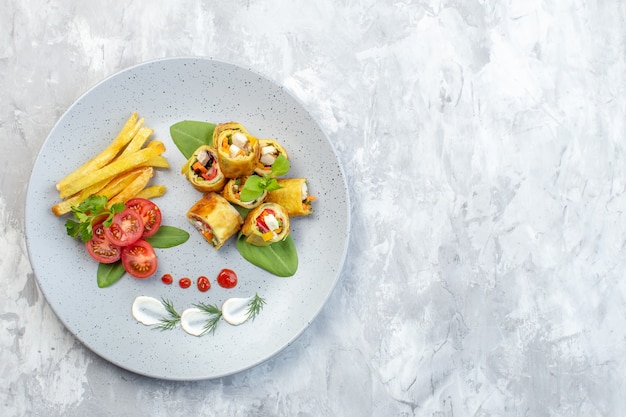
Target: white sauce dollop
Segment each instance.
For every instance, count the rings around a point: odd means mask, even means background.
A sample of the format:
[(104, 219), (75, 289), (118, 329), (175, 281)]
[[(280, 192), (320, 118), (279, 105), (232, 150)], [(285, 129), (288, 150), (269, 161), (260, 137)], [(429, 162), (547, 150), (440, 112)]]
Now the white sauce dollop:
[(182, 329), (189, 334), (196, 336), (200, 336), (204, 331), (204, 327), (206, 324), (209, 317), (207, 314), (198, 308), (192, 307), (183, 311), (181, 315), (180, 324)]
[(147, 296), (138, 296), (134, 301), (132, 307), (132, 315), (137, 321), (147, 326), (155, 325), (160, 323), (161, 319), (168, 317), (168, 313), (165, 307), (159, 299)]
[(249, 304), (253, 297), (248, 297), (246, 298), (232, 298), (228, 299), (223, 303), (222, 308), (222, 316), (225, 321), (232, 325), (239, 325), (245, 322), (249, 317)]

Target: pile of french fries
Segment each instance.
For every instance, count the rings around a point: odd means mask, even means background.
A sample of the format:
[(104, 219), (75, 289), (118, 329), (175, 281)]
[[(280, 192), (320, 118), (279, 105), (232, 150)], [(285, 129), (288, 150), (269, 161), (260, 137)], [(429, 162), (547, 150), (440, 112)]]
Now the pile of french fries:
[(165, 150), (164, 144), (157, 140), (147, 141), (154, 132), (151, 128), (144, 126), (144, 118), (138, 119), (137, 113), (133, 113), (114, 140), (99, 154), (59, 181), (56, 185), (61, 201), (52, 207), (52, 212), (58, 217), (70, 212), (72, 207), (78, 205), (90, 196), (102, 195), (107, 197), (109, 206), (119, 202), (126, 202), (132, 198), (139, 197), (150, 199), (163, 195), (167, 188), (163, 185), (148, 185), (150, 180), (154, 176), (154, 168), (169, 168), (169, 163), (162, 155)]

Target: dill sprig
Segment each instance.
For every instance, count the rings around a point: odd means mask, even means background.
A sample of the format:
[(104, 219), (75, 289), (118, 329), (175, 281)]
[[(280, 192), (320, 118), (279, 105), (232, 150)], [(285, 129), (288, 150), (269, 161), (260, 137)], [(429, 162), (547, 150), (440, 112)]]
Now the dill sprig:
[(210, 316), (206, 323), (203, 327), (203, 332), (199, 335), (201, 336), (207, 333), (214, 333), (220, 320), (222, 316), (222, 310), (214, 304), (209, 304), (199, 303), (194, 305), (194, 306), (202, 311), (206, 314)]
[(156, 327), (157, 329), (164, 330), (169, 330), (173, 329), (177, 326), (180, 321), (180, 315), (175, 309), (172, 302), (163, 298), (160, 300), (168, 313), (168, 317), (161, 317), (160, 322)]
[(248, 304), (248, 308), (247, 312), (248, 318), (254, 320), (263, 308), (263, 307), (266, 303), (264, 299), (257, 294), (259, 293), (257, 293)]

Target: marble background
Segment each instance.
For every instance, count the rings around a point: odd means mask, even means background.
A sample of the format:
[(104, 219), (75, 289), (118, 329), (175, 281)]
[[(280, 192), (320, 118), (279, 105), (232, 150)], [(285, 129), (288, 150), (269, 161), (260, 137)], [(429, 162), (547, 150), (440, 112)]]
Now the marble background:
[[(233, 416), (621, 416), (626, 406), (626, 255), (626, 3), (622, 0), (340, 0), (126, 1), (0, 0), (0, 379), (0, 416), (15, 416), (222, 415)], [(289, 90), (303, 102), (331, 137), (347, 175), (352, 205), (352, 233), (347, 261), (337, 286), (321, 314), (297, 341), (272, 359), (247, 371), (219, 379), (194, 382), (169, 382), (142, 377), (117, 368), (85, 348), (58, 320), (38, 289), (26, 252), (23, 218), (27, 179), (39, 149), (56, 120), (84, 91), (108, 75), (148, 59), (185, 55), (210, 56), (255, 69)]]

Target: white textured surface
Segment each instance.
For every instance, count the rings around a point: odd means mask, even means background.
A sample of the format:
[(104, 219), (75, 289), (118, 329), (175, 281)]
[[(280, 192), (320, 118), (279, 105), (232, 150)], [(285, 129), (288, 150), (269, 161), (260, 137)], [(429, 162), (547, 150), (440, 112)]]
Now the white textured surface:
[[(626, 406), (626, 282), (623, 272), (626, 268), (626, 148), (626, 4), (622, 1), (406, 1), (273, 1), (195, 2), (191, 1), (103, 2), (2, 0), (0, 18), (0, 230), (0, 372), (4, 389), (0, 391), (1, 416), (223, 415), (240, 416), (621, 416)], [(280, 355), (248, 371), (221, 379), (189, 383), (173, 383), (141, 377), (116, 368), (84, 348), (57, 320), (38, 290), (25, 250), (23, 215), (27, 179), (38, 150), (55, 121), (80, 94), (106, 76), (134, 64), (161, 56), (208, 55), (259, 71), (297, 95), (316, 116), (337, 147), (351, 190), (353, 220), (351, 249), (340, 281), (324, 311), (306, 332)]]

